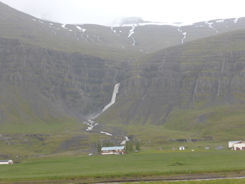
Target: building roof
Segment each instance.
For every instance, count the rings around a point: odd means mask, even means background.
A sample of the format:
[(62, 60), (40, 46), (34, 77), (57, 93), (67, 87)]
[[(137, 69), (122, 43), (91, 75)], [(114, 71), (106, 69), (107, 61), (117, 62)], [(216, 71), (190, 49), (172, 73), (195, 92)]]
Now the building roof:
[(237, 142), (232, 145), (242, 144), (245, 144), (245, 141), (239, 141), (241, 142)]
[(122, 150), (126, 147), (122, 146), (115, 146), (113, 147), (103, 147), (102, 146), (101, 151), (109, 151), (118, 150)]
[(230, 145), (231, 144), (237, 143), (242, 141), (240, 140), (238, 141), (229, 141)]

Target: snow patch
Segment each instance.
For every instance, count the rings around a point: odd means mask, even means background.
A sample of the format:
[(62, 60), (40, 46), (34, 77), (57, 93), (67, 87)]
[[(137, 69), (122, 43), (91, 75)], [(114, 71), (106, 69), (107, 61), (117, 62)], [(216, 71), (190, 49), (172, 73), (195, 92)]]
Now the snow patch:
[(67, 29), (66, 26), (66, 24), (62, 24), (61, 27), (65, 29)]
[(134, 33), (136, 25), (132, 25), (128, 35), (128, 38), (130, 38), (135, 32)]
[(182, 34), (183, 37), (181, 39), (181, 44), (184, 44), (184, 40), (185, 40), (187, 36), (187, 32), (183, 32), (183, 31), (180, 26), (178, 29), (178, 32)]
[(184, 44), (184, 40), (185, 40), (187, 36), (187, 32), (183, 32), (182, 44)]
[(102, 131), (99, 133), (104, 134), (108, 136), (112, 136), (112, 134), (107, 132)]
[(203, 25), (196, 25), (194, 26), (199, 28), (200, 26), (200, 28), (205, 26)]
[(193, 25), (193, 24), (180, 23), (176, 23), (162, 22), (143, 22), (145, 23), (130, 24), (124, 24), (120, 25), (122, 24), (117, 24), (112, 27), (131, 27), (136, 25), (139, 26), (147, 26), (151, 25), (162, 26), (169, 26), (180, 27), (184, 26)]
[(239, 18), (236, 18), (232, 21), (236, 24), (237, 24), (239, 20)]
[(80, 26), (76, 26), (77, 29), (81, 31), (82, 31), (82, 28)]
[(93, 130), (96, 125), (97, 127), (98, 123), (95, 123), (92, 119), (88, 119), (90, 120), (84, 122), (84, 124), (88, 125), (88, 128), (85, 130), (88, 131), (88, 132)]
[(115, 33), (117, 33), (117, 30), (114, 29), (114, 27), (110, 27), (112, 32)]
[(223, 19), (219, 19), (221, 20), (216, 20), (216, 23), (222, 23), (226, 20)]
[(78, 30), (84, 32), (82, 33), (86, 32), (86, 29), (83, 28), (77, 25), (76, 27)]
[(209, 21), (205, 22), (207, 24), (209, 28), (213, 29), (213, 22), (207, 22)]
[(131, 27), (131, 29), (129, 31), (128, 38), (131, 38), (132, 40), (132, 45), (135, 46), (136, 42), (133, 36), (133, 35), (135, 32), (136, 25), (134, 23)]
[(218, 33), (217, 29), (213, 27), (213, 22), (206, 21), (205, 23), (207, 24), (209, 28), (214, 30), (217, 34)]

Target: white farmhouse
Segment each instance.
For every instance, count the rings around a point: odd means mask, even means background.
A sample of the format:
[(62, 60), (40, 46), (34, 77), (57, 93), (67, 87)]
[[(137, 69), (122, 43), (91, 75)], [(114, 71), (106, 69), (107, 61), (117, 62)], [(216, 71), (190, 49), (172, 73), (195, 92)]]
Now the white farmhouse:
[(181, 151), (185, 150), (185, 147), (184, 146), (180, 146), (179, 149)]
[(236, 150), (245, 150), (245, 142), (243, 141), (239, 141), (241, 142), (235, 143), (233, 144), (233, 148), (231, 149)]
[(11, 160), (0, 160), (0, 165), (12, 165), (13, 163), (13, 161)]
[(112, 147), (102, 147), (101, 150), (101, 154), (104, 155), (116, 155), (125, 154), (125, 146), (116, 146)]
[(241, 142), (241, 140), (237, 141), (229, 141), (228, 144), (228, 148), (231, 149), (233, 148), (234, 144)]

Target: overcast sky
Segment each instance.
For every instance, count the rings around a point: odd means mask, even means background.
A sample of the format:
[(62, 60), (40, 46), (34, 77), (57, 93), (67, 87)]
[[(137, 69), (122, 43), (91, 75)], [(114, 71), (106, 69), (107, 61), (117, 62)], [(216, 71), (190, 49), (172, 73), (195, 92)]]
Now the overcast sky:
[(245, 0), (0, 0), (1, 1), (17, 9), (37, 17), (63, 23), (91, 23), (107, 25), (111, 24), (115, 20), (122, 17), (129, 17), (134, 16), (141, 17), (145, 20), (163, 22), (170, 22), (168, 23), (179, 22), (190, 23), (207, 20), (214, 19), (228, 18), (245, 17)]

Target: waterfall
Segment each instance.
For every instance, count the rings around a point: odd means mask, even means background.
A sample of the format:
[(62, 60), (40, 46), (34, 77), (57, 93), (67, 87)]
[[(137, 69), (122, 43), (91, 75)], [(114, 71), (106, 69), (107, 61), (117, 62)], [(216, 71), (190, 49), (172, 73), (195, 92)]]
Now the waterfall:
[[(87, 131), (92, 131), (94, 127), (98, 125), (99, 124), (95, 122), (94, 119), (95, 119), (101, 115), (101, 114), (107, 110), (114, 104), (115, 104), (117, 95), (119, 91), (120, 85), (120, 83), (116, 83), (118, 84), (115, 84), (112, 95), (111, 100), (102, 110), (102, 111), (94, 115), (86, 121), (83, 123), (89, 126), (88, 127), (86, 130)], [(102, 132), (104, 131), (100, 132), (105, 134), (106, 133), (106, 135), (109, 135), (110, 134), (110, 136), (112, 136), (111, 134), (106, 132)]]
[(120, 83), (117, 83), (114, 87), (113, 93), (112, 96), (110, 103), (105, 106), (102, 111), (102, 113), (106, 111), (108, 109), (114, 104), (115, 104), (117, 95), (119, 91), (120, 85)]

